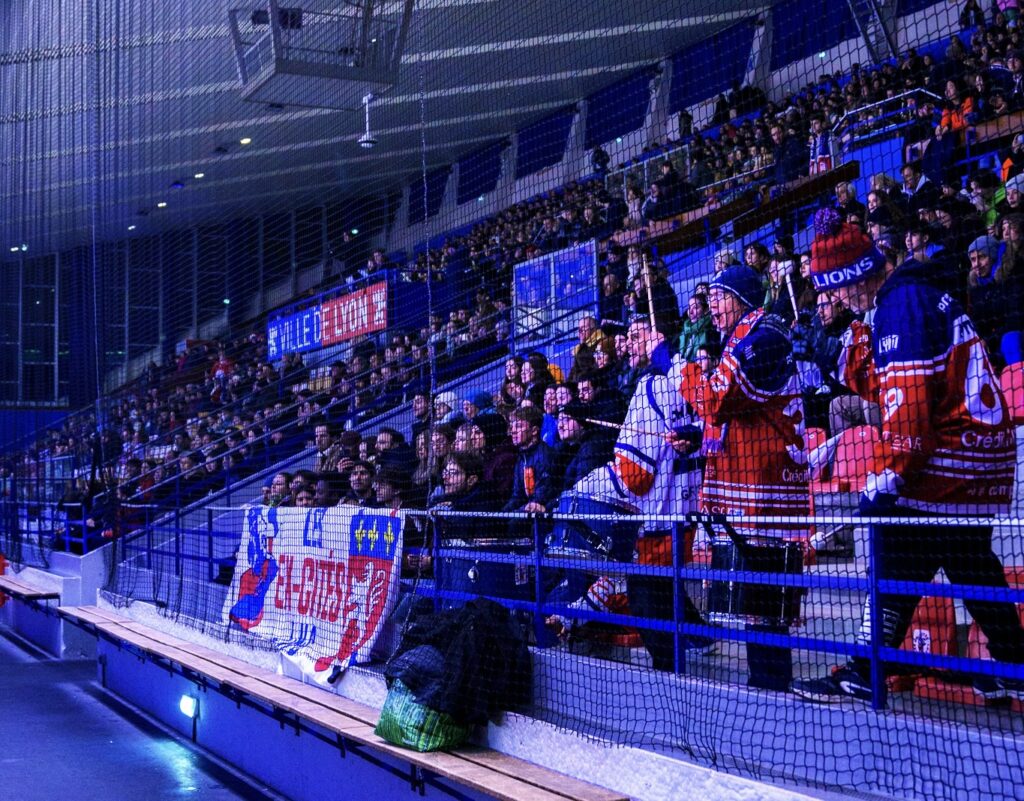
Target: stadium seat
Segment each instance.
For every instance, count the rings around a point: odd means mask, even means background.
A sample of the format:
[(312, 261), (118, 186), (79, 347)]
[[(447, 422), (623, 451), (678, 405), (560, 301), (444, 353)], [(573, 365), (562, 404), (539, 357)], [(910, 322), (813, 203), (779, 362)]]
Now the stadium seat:
[[(956, 657), (958, 650), (956, 639), (956, 613), (952, 598), (929, 597), (922, 598), (915, 609), (901, 646), (901, 650), (914, 650), (945, 657)], [(940, 694), (929, 694), (936, 689), (930, 682), (934, 679), (921, 677), (911, 671), (889, 677), (889, 689), (895, 692), (904, 692), (911, 689), (923, 698), (947, 699), (950, 690), (942, 686)]]
[[(986, 701), (975, 693), (969, 684), (948, 681), (938, 677), (928, 677), (919, 680), (915, 689), (915, 695), (926, 698), (969, 705), (986, 705)], [(992, 659), (988, 649), (988, 640), (976, 622), (972, 622), (969, 630), (965, 656), (974, 659)], [(1004, 567), (1009, 586), (1017, 588), (1024, 586), (1024, 566)], [(1019, 617), (1024, 625), (1024, 603), (1018, 606)], [(1019, 712), (1024, 712), (1024, 706), (1013, 700), (1013, 708)], [(929, 599), (933, 601), (949, 601), (950, 610), (953, 603), (948, 599)], [(943, 653), (939, 651), (932, 651), (936, 653)]]
[(1005, 397), (1014, 423), (1018, 425), (1024, 424), (1024, 363), (1016, 363), (1005, 366), (1000, 375), (1000, 384)]

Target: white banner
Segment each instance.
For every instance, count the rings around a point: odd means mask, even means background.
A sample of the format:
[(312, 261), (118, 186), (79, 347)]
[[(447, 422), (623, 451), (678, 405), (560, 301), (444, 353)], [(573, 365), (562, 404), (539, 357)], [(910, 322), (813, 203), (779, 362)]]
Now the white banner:
[(247, 509), (233, 583), (222, 614), (227, 623), (275, 642), (284, 658), (296, 664), (307, 677), (323, 685), (339, 669), (367, 660), (378, 634), (397, 597), (402, 545), (403, 514), (388, 510), (345, 506), (313, 509), (254, 507)]

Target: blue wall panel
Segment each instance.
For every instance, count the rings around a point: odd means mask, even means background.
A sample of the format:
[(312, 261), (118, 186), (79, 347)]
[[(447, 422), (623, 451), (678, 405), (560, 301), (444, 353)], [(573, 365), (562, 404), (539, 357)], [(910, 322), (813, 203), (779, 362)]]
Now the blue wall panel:
[(638, 129), (644, 122), (650, 100), (649, 87), (654, 68), (649, 68), (592, 94), (586, 99), (588, 104), (585, 137), (585, 148), (590, 149)]

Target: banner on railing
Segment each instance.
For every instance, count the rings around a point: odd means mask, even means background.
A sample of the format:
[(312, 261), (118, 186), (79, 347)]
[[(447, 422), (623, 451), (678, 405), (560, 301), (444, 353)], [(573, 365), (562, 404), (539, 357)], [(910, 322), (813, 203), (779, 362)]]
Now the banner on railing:
[(245, 525), (237, 556), (237, 565), (231, 591), (224, 605), (223, 616), (227, 624), (275, 642), (283, 658), (293, 663), (311, 680), (324, 685), (337, 671), (366, 660), (397, 596), (404, 519), (401, 514), (345, 506), (313, 509), (254, 507), (246, 510)]
[(387, 281), (382, 281), (337, 298), (324, 302), (321, 307), (322, 337), (322, 344), (326, 346), (348, 340), (356, 336), (386, 329), (387, 325)]
[(327, 300), (299, 311), (269, 320), (267, 324), (267, 338), (268, 360), (275, 361), (288, 353), (301, 353), (348, 340), (360, 335), (385, 330), (388, 323), (388, 281), (381, 281), (341, 296)]
[(593, 314), (597, 312), (598, 292), (597, 248), (594, 240), (570, 247), (517, 264), (514, 268), (513, 289), (515, 336), (517, 340), (544, 339), (554, 336), (575, 334), (579, 316), (585, 313)]

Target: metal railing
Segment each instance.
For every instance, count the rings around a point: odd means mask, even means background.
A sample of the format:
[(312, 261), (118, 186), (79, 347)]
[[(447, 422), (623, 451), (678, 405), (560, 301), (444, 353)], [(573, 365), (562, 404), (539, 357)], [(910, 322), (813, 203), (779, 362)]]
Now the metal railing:
[[(718, 583), (776, 588), (781, 591), (857, 594), (874, 609), (879, 609), (882, 596), (907, 596), (1024, 604), (1024, 588), (1002, 588), (982, 585), (942, 584), (896, 580), (883, 575), (878, 554), (879, 526), (894, 525), (980, 527), (998, 526), (1020, 528), (1024, 521), (1013, 518), (856, 517), (856, 524), (867, 529), (867, 559), (861, 574), (853, 568), (848, 575), (722, 569), (684, 562), (684, 531), (695, 526), (719, 530), (733, 522), (724, 516), (699, 514), (622, 516), (594, 514), (459, 513), (447, 510), (406, 511), (435, 532), (428, 548), (406, 548), (405, 552), (431, 557), (435, 580), (415, 579), (406, 586), (411, 593), (432, 599), (438, 607), (456, 605), (483, 595), (523, 615), (530, 621), (536, 643), (550, 641), (546, 622), (553, 614), (576, 620), (662, 632), (673, 636), (673, 672), (687, 673), (686, 638), (700, 637), (868, 660), (873, 708), (887, 708), (886, 665), (1024, 681), (1024, 665), (901, 649), (883, 641), (884, 626), (870, 626), (852, 641), (796, 632), (802, 619), (787, 627), (787, 634), (747, 625), (742, 614), (718, 623), (684, 621), (680, 600), (684, 587), (709, 587)], [(225, 584), (225, 567), (230, 574), (233, 554), (243, 539), (242, 527), (218, 528), (218, 519), (235, 520), (242, 507), (224, 506), (205, 509), (205, 525), (187, 526), (178, 518), (165, 519), (158, 525), (144, 525), (122, 536), (122, 558), (151, 565), (155, 556), (170, 559), (176, 576), (180, 576), (185, 563), (198, 564), (206, 580)], [(673, 609), (662, 619), (584, 609), (548, 599), (548, 581), (553, 571), (625, 578), (646, 577), (672, 581)], [(595, 526), (626, 519), (659, 532), (671, 532), (671, 565), (656, 566), (603, 559), (553, 555), (545, 540), (558, 523)], [(438, 579), (438, 567), (445, 560), (461, 560), (460, 570), (469, 564), (506, 566), (528, 564), (528, 588), (514, 598), (483, 585), (473, 592), (450, 588), (451, 581)], [(474, 548), (468, 542), (444, 540), (445, 521), (470, 522), (482, 527), (516, 526), (527, 544), (514, 553), (512, 547)], [(744, 517), (744, 525), (841, 525), (855, 522), (847, 516), (825, 515), (810, 517)], [(187, 586), (173, 581), (168, 587)]]
[[(870, 136), (884, 136), (910, 123), (916, 107), (908, 107), (903, 101), (908, 98), (923, 98), (941, 103), (942, 98), (932, 92), (922, 88), (917, 88), (851, 110), (843, 114), (832, 128), (832, 139), (839, 143), (843, 154), (865, 137), (858, 135), (858, 129), (867, 128)], [(879, 122), (897, 117), (905, 117), (901, 125), (898, 121), (890, 127), (878, 128)], [(876, 110), (880, 113), (870, 115), (869, 119), (861, 119), (862, 114)]]
[(657, 151), (620, 169), (609, 171), (605, 177), (605, 185), (609, 192), (618, 191), (626, 200), (629, 187), (639, 188), (645, 195), (650, 185), (660, 176), (660, 165), (666, 160), (671, 161), (680, 176), (689, 179), (690, 175), (689, 143), (663, 151)]

